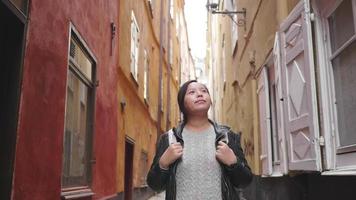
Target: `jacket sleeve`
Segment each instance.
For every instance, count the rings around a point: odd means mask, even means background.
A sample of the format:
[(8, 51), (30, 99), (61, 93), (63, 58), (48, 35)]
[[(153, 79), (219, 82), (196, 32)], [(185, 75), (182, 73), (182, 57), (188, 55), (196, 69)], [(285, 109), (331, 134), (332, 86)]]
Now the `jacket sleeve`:
[(232, 133), (230, 133), (232, 140), (229, 140), (229, 146), (234, 152), (237, 158), (237, 163), (232, 165), (233, 166), (225, 166), (225, 170), (232, 184), (236, 187), (246, 187), (252, 180), (253, 175), (252, 174), (251, 170), (245, 158), (244, 152), (243, 151), (241, 147), (240, 138), (240, 133), (236, 134)]
[(161, 135), (157, 144), (156, 151), (152, 164), (147, 176), (147, 183), (149, 187), (156, 191), (160, 191), (164, 190), (168, 181), (169, 175), (169, 170), (165, 170), (160, 168), (159, 163), (159, 161), (163, 153), (164, 153), (168, 146), (168, 142), (167, 133), (166, 133), (162, 135)]

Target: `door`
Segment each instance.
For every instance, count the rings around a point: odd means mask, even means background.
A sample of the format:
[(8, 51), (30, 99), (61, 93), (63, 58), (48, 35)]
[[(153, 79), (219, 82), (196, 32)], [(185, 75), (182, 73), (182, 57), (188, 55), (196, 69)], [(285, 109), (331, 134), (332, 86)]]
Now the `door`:
[(288, 164), (290, 170), (299, 170), (320, 171), (321, 169), (318, 122), (316, 96), (314, 66), (312, 43), (312, 39), (309, 4), (309, 0), (304, 0), (299, 2), (287, 18), (281, 25), (280, 29), (281, 43), (281, 55), (282, 89), (284, 106), (285, 130), (286, 137), (288, 144), (288, 155), (289, 159)]
[(127, 200), (132, 200), (133, 182), (133, 163), (134, 149), (134, 145), (133, 141), (127, 138), (125, 142), (125, 166), (124, 185), (124, 199)]
[(0, 25), (1, 29), (0, 34), (0, 95), (0, 170), (0, 199), (10, 199), (11, 193), (15, 153), (18, 116), (18, 110), (20, 98), (20, 86), (22, 74), (21, 72), (23, 56), (25, 25), (14, 12), (14, 7), (9, 2), (5, 3), (0, 0)]

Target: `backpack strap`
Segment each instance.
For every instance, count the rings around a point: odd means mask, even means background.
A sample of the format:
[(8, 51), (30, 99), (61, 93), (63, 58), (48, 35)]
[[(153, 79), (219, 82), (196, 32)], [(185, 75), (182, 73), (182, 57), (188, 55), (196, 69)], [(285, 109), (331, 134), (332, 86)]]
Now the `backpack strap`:
[(229, 143), (228, 132), (225, 132), (224, 135), (224, 139), (223, 139), (227, 145)]
[(170, 145), (177, 142), (176, 136), (175, 136), (173, 131), (171, 128), (168, 132), (168, 139), (169, 145)]
[[(169, 145), (174, 144), (172, 143), (177, 143), (177, 139), (172, 129), (171, 128), (168, 132), (168, 141)], [(227, 144), (229, 143), (228, 132), (226, 132), (225, 131), (224, 136), (222, 140), (223, 141)]]

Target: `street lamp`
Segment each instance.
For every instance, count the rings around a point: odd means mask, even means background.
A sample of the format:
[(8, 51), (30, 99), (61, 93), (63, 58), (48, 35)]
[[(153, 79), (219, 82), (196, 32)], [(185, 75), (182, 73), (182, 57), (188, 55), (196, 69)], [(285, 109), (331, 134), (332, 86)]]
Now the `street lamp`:
[[(242, 10), (240, 11), (236, 11), (222, 10), (224, 11), (219, 10), (219, 6), (218, 3), (209, 3), (209, 0), (208, 3), (206, 5), (207, 10), (213, 14), (217, 14), (228, 15), (234, 23), (238, 26), (243, 26), (246, 31), (246, 8), (242, 8)], [(234, 14), (242, 14), (243, 16), (243, 18), (236, 21), (233, 19), (232, 15), (236, 15)]]

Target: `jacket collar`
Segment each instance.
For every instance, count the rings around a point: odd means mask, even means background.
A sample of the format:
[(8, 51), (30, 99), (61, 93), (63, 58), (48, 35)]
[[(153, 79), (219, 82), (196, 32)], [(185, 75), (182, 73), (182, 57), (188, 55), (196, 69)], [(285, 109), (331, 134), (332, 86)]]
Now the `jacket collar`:
[[(217, 123), (209, 119), (209, 122), (213, 125), (216, 135), (216, 137), (217, 139), (225, 135), (229, 132), (231, 128), (227, 126), (217, 124)], [(173, 128), (173, 133), (174, 131), (175, 136), (181, 140), (183, 140), (182, 136), (182, 132), (185, 125), (185, 122), (183, 121), (181, 122), (180, 122), (176, 128)]]

